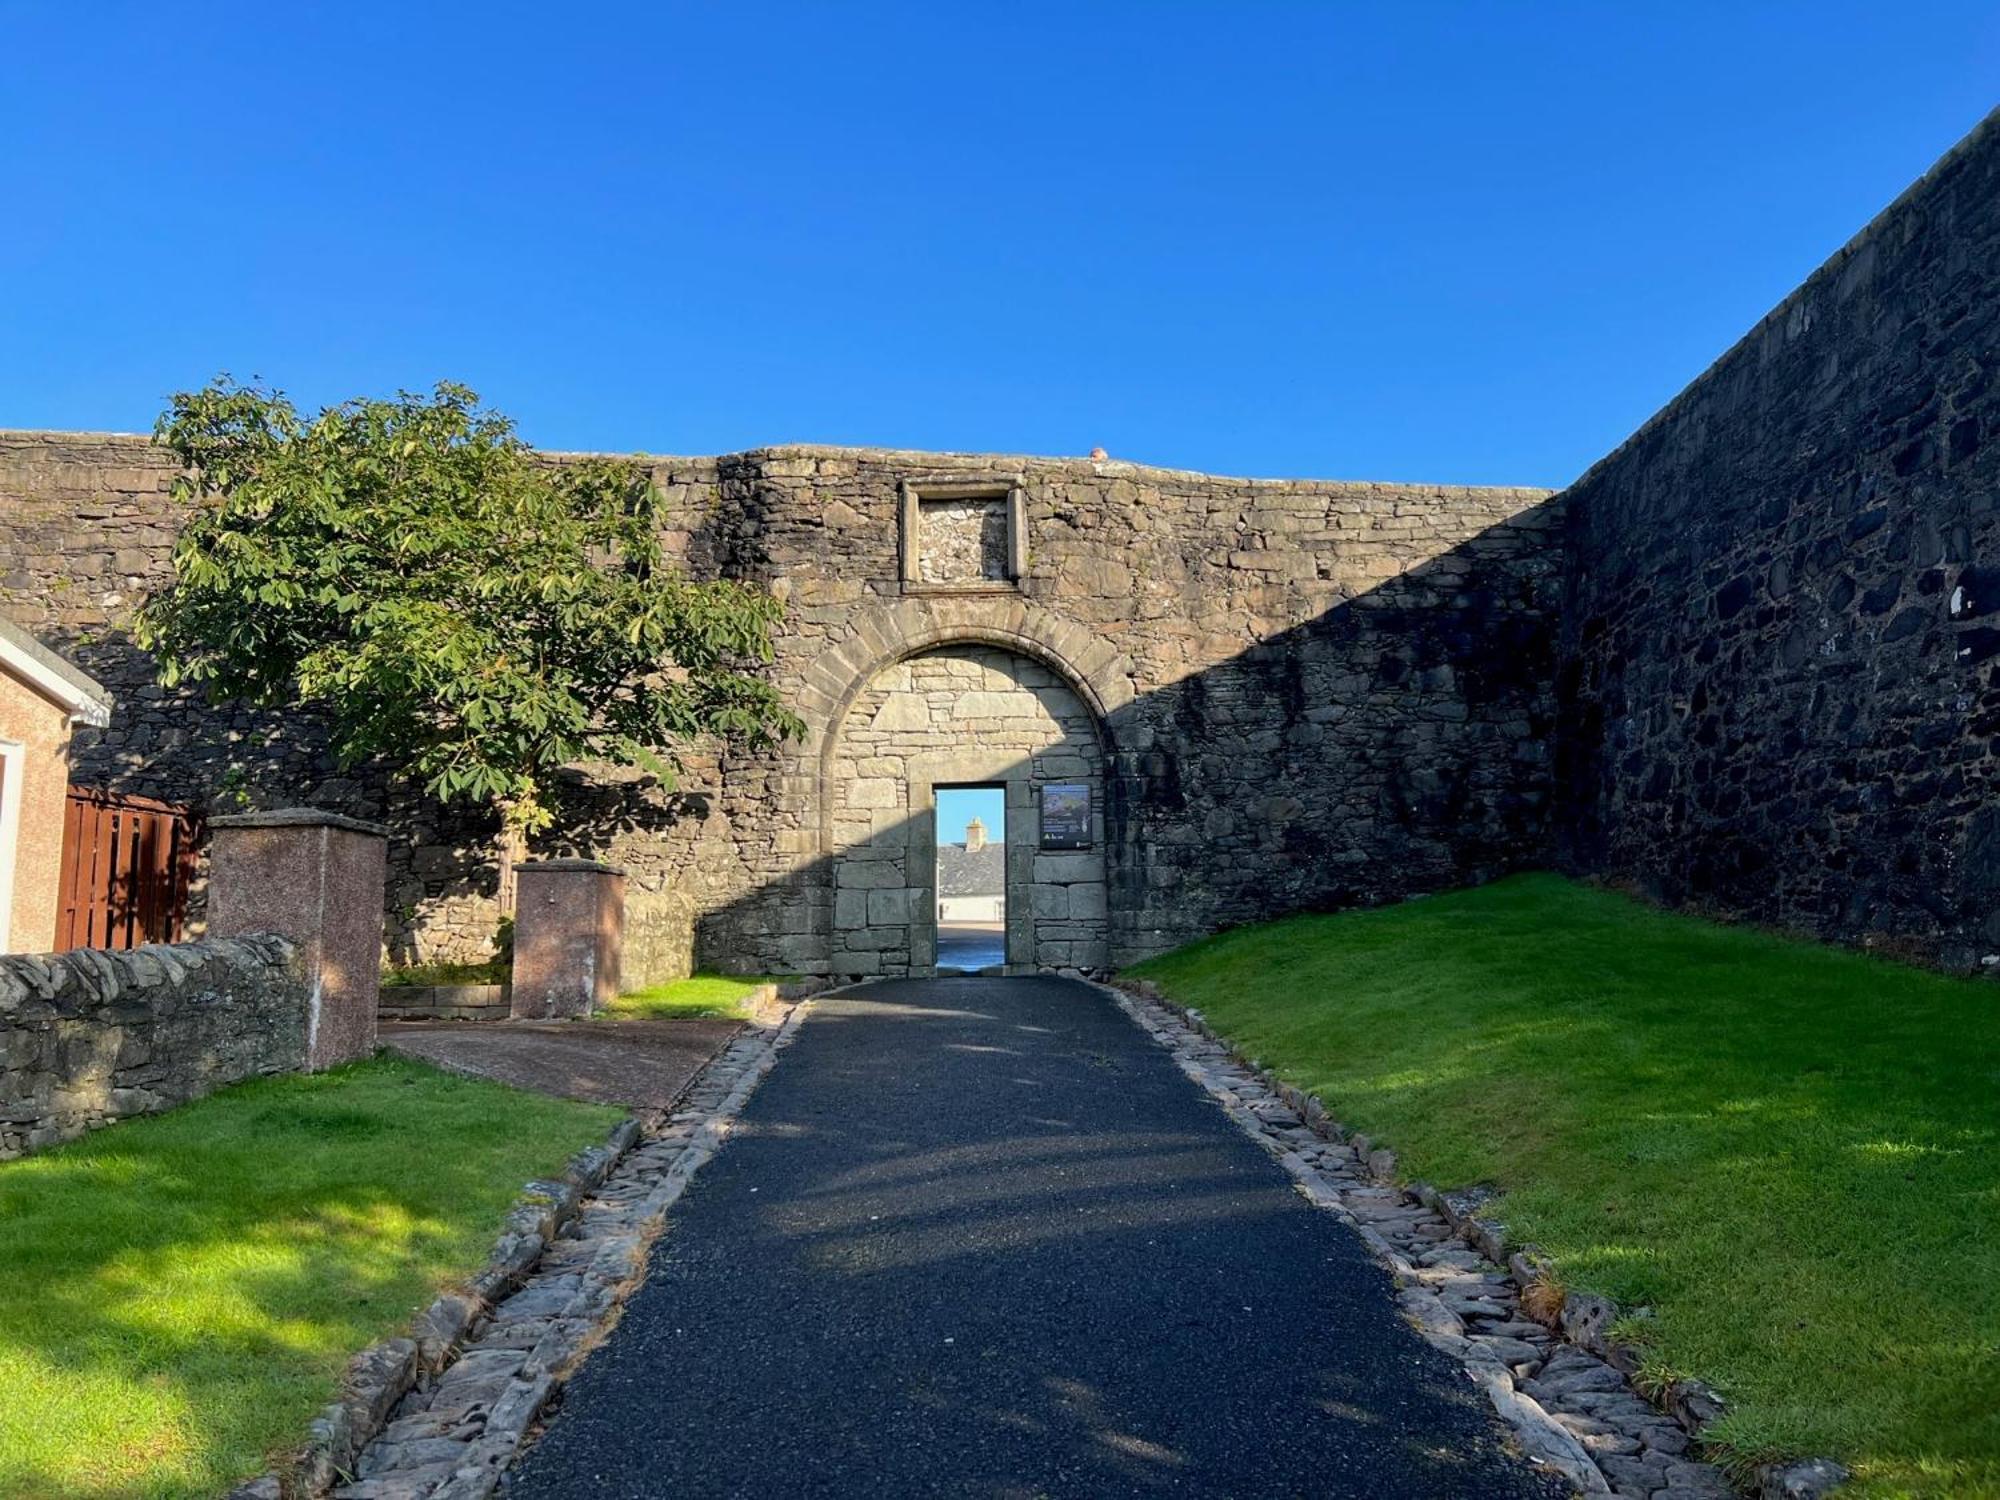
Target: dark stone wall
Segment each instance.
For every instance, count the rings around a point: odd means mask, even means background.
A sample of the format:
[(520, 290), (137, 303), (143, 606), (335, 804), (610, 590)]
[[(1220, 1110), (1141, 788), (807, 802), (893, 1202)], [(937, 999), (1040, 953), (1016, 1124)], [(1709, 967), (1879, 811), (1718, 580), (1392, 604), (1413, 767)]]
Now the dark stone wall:
[(2000, 116), (1993, 116), (1855, 238), (1700, 379), (1564, 495), (1569, 547), (1560, 692), (1564, 725), (1557, 782), (1564, 860), (1574, 869), (1630, 880), (1658, 897), (1968, 968), (2000, 949), (2000, 274)]
[(0, 1160), (21, 1155), (128, 1116), (158, 1112), (248, 1077), (300, 1070), (306, 1063), (308, 996), (303, 969), (292, 946), (279, 936), (258, 935), (112, 952), (81, 950), (50, 957), (0, 955)]

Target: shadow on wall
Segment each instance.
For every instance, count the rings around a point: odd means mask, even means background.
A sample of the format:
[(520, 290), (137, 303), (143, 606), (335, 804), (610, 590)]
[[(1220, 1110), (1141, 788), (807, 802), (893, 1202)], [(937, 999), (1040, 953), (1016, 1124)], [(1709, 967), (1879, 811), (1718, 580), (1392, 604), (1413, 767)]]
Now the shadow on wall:
[[(1101, 778), (1102, 916), (1084, 879), (1017, 870), (1013, 884), (1033, 887), (1026, 906), (1051, 968), (1117, 967), (1221, 928), (1305, 908), (1369, 904), (1489, 878), (1552, 858), (1549, 797), (1560, 535), (1547, 502), (1482, 531), (1227, 659), (1093, 715)], [(1024, 790), (1077, 773), (998, 746), (973, 775), (905, 767), (864, 833), (820, 836), (816, 795), (845, 810), (848, 786), (835, 776), (818, 795), (801, 786), (802, 759), (691, 749), (681, 791), (611, 767), (577, 768), (558, 787), (563, 833), (537, 843), (538, 855), (586, 854), (628, 865), (628, 979), (651, 983), (701, 968), (800, 974), (898, 972), (893, 959), (836, 968), (836, 934), (857, 927), (852, 895), (842, 910), (840, 869), (863, 845), (891, 864), (933, 839), (927, 800), (910, 801), (911, 779), (1017, 781)], [(340, 772), (324, 750), (324, 722), (313, 713), (215, 709), (153, 685), (147, 660), (116, 630), (76, 645), (77, 660), (120, 695), (119, 739), (82, 751), (82, 779), (233, 811), (239, 792), (256, 804), (304, 802), (391, 825), (388, 919), (392, 958), (483, 958), (495, 934), (492, 818), (476, 810), (440, 807), (378, 764)], [(689, 566), (780, 584), (757, 540), (758, 506), (737, 496), (743, 514), (687, 541)], [(871, 951), (909, 958), (914, 936), (892, 934), (897, 903), (928, 906), (929, 881), (904, 875), (895, 896), (865, 901)], [(1077, 668), (1043, 649), (1012, 654), (1088, 704)], [(910, 654), (948, 658), (995, 647), (995, 632), (973, 629)], [(1022, 595), (1059, 617), (1063, 600), (1051, 581), (1029, 577)], [(856, 731), (855, 713), (817, 729), (837, 745)], [(873, 669), (892, 672), (906, 659), (891, 654)], [(918, 759), (943, 747), (911, 742)], [(1160, 632), (1194, 628), (1162, 618)]]
[[(1032, 800), (1009, 804), (1010, 875), (1010, 907), (1034, 918), (1039, 966), (1087, 970), (1124, 965), (1218, 929), (1301, 909), (1370, 904), (1483, 880), (1549, 860), (1558, 560), (1549, 545), (1523, 549), (1522, 532), (1555, 534), (1547, 505), (1516, 517), (1214, 667), (1139, 695), (1090, 722), (1102, 762), (1103, 911), (1074, 904), (1095, 877), (1036, 851)], [(944, 752), (926, 736), (950, 728), (942, 715), (894, 748), (903, 761), (849, 751), (855, 737), (872, 738), (884, 690), (862, 683), (823, 747), (828, 834), (816, 855), (701, 916), (693, 956), (703, 967), (856, 976), (922, 971), (934, 936), (921, 930), (930, 902), (931, 780), (988, 780), (1033, 787), (1097, 774), (1074, 762), (1078, 736), (1051, 712), (1051, 746), (1069, 765), (1050, 775), (1040, 750), (1001, 754), (936, 775), (922, 762)], [(875, 676), (893, 676), (906, 662), (1002, 655), (1050, 675), (1060, 695), (1084, 701), (1088, 690), (1070, 665), (1041, 650), (1000, 651), (976, 633), (879, 663)], [(862, 828), (851, 802), (856, 781), (886, 776), (898, 782)], [(1049, 941), (1077, 946), (1050, 961)], [(867, 936), (852, 939), (865, 908)], [(915, 920), (899, 931), (901, 904)]]

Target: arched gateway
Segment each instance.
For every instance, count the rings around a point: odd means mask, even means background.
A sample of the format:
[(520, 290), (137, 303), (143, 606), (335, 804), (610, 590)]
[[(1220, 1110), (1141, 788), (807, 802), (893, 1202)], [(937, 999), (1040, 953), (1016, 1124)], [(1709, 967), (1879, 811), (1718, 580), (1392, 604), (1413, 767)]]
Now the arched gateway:
[(976, 890), (1005, 903), (992, 938), (997, 951), (962, 966), (1020, 972), (1102, 970), (1108, 962), (1104, 808), (1107, 763), (1098, 723), (1092, 710), (1056, 670), (1016, 651), (974, 643), (933, 648), (882, 667), (861, 688), (826, 747), (823, 812), (832, 834), (831, 971), (838, 976), (929, 974), (940, 965), (941, 900), (952, 892), (940, 880), (940, 855), (965, 855), (950, 846), (965, 830), (939, 827), (939, 793), (947, 788), (988, 790), (1003, 809), (989, 883)]
[[(1109, 964), (1105, 798), (1113, 756), (1108, 713), (1130, 700), (1129, 666), (1075, 627), (1017, 599), (1008, 601), (908, 601), (864, 616), (848, 640), (872, 645), (867, 663), (854, 668), (851, 648), (823, 666), (816, 742), (821, 849), (830, 873), (830, 972), (837, 977), (932, 974), (938, 965), (938, 849), (961, 831), (937, 828), (937, 793), (944, 788), (992, 787), (1003, 802), (1004, 968), (1009, 972), (1102, 970)], [(850, 670), (836, 692), (824, 688), (841, 664)]]

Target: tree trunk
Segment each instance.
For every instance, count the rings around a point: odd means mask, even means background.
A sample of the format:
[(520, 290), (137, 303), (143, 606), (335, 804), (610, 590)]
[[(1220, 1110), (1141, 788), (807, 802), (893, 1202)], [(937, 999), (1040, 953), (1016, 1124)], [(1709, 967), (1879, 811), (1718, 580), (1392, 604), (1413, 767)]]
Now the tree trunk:
[(525, 834), (512, 817), (509, 809), (503, 809), (502, 826), (497, 840), (498, 868), (497, 907), (502, 919), (512, 917), (516, 909), (516, 891), (515, 868), (524, 859), (527, 852)]

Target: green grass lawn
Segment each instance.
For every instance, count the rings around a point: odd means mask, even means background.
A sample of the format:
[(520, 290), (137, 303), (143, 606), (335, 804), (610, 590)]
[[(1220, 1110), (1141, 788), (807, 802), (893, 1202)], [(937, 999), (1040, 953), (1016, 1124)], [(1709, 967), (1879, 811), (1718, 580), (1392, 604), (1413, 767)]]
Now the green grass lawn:
[(738, 1018), (744, 1014), (744, 1004), (759, 986), (782, 981), (766, 976), (745, 977), (709, 974), (700, 974), (622, 995), (604, 1009), (607, 1017), (653, 1019), (698, 1016)]
[(253, 1081), (161, 1116), (130, 1121), (44, 1154), (0, 1166), (0, 1496), (16, 1498), (213, 1496), (263, 1467), (267, 1453), (296, 1446), (354, 1350), (404, 1328), (442, 1285), (478, 1269), (521, 1185), (603, 1137), (619, 1113), (456, 1077), (407, 1060), (375, 1059), (322, 1074)]
[(1732, 1404), (1720, 1431), (1737, 1457), (1831, 1453), (1858, 1469), (1857, 1496), (2000, 1496), (2000, 989), (1830, 948), (1666, 913), (1549, 875), (1531, 875), (1380, 910), (1299, 917), (1226, 933), (1137, 967), (1268, 1066), (1319, 1095), (1336, 1117), (1396, 1148), (1403, 1172), (1448, 1187), (1490, 1182), (1505, 1192), (1495, 1209), (1514, 1240), (1540, 1243), (1567, 1284), (1653, 1310), (1645, 1342), (1659, 1369), (1707, 1378)]
[(381, 972), (381, 986), (388, 988), (505, 984), (511, 977), (511, 963), (507, 960), (495, 958), (476, 962), (438, 962), (414, 965), (389, 966)]

